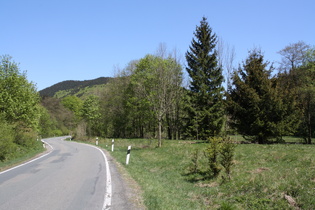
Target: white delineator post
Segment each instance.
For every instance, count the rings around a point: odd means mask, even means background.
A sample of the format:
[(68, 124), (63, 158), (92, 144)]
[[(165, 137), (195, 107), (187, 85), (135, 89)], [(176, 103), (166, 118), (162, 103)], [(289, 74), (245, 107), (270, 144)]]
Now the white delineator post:
[(130, 156), (131, 146), (128, 146), (127, 154), (126, 161), (126, 165), (130, 164), (129, 163)]
[(114, 139), (112, 139), (112, 146), (111, 149), (113, 153), (114, 150)]
[(96, 145), (98, 145), (98, 136), (96, 139)]

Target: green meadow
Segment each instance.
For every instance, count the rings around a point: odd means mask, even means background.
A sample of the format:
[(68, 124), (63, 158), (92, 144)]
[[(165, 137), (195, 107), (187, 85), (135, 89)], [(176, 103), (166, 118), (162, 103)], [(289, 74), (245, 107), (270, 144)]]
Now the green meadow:
[[(117, 161), (124, 165), (129, 174), (136, 180), (143, 190), (144, 202), (148, 209), (300, 209), (313, 209), (315, 205), (315, 145), (293, 144), (272, 144), (268, 145), (250, 144), (238, 144), (235, 150), (232, 172), (230, 181), (223, 179), (224, 171), (216, 178), (210, 178), (206, 176), (207, 162), (203, 152), (209, 143), (198, 141), (176, 141), (164, 140), (162, 148), (156, 148), (157, 140), (131, 139), (115, 139), (115, 150), (111, 153), (111, 139), (100, 140), (100, 146), (106, 148)], [(198, 150), (197, 173), (192, 173), (189, 169), (192, 165), (193, 155)], [(128, 144), (132, 146), (129, 165), (125, 164)], [(298, 138), (291, 138), (290, 142), (298, 142)]]

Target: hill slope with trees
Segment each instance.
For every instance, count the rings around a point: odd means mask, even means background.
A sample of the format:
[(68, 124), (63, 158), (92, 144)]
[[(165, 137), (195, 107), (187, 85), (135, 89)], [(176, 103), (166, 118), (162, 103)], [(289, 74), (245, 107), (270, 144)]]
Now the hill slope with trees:
[(89, 80), (80, 81), (72, 80), (63, 81), (53, 85), (40, 91), (39, 92), (41, 97), (53, 97), (62, 98), (69, 95), (76, 95), (81, 96), (83, 95), (82, 90), (88, 88), (90, 88), (96, 86), (101, 86), (106, 84), (113, 78), (107, 77), (100, 77), (95, 79)]

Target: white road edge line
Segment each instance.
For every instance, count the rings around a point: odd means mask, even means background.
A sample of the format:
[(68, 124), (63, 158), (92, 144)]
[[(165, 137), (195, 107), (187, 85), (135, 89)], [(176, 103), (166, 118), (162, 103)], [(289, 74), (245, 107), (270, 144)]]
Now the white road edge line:
[(104, 197), (104, 201), (103, 205), (102, 210), (106, 210), (110, 209), (111, 205), (112, 191), (111, 176), (108, 161), (104, 152), (99, 148), (95, 146), (89, 144), (85, 144), (85, 145), (98, 149), (102, 154), (103, 155), (106, 169), (106, 189)]
[(51, 151), (43, 155), (29, 161), (22, 164), (18, 165), (14, 167), (1, 172), (0, 171), (0, 175), (15, 169), (23, 166), (35, 161), (44, 157), (48, 155), (52, 152), (54, 148), (48, 143), (43, 140), (41, 141), (48, 145), (51, 149)]

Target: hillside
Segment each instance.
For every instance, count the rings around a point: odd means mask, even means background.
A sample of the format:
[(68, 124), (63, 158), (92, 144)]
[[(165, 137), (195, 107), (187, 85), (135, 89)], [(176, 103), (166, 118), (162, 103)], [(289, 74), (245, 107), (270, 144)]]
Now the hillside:
[(53, 97), (62, 98), (68, 95), (75, 95), (79, 97), (83, 95), (87, 92), (94, 92), (92, 93), (98, 92), (98, 90), (109, 82), (112, 78), (108, 77), (101, 77), (96, 79), (90, 80), (79, 81), (71, 80), (63, 81), (44, 89), (40, 91), (39, 92), (41, 97)]

